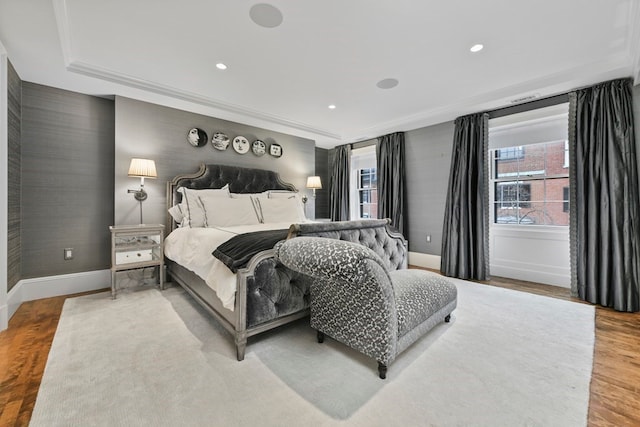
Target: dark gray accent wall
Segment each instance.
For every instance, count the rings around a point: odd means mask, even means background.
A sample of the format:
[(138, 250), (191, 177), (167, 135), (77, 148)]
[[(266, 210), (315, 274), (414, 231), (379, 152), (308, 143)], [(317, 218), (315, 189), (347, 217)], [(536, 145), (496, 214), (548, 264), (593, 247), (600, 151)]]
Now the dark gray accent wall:
[[(272, 170), (279, 172), (282, 179), (293, 184), (300, 190), (304, 190), (307, 176), (315, 174), (315, 143), (311, 140), (211, 117), (117, 96), (115, 100), (115, 148), (116, 152), (114, 181), (115, 224), (139, 224), (139, 204), (127, 190), (139, 188), (139, 178), (128, 178), (127, 174), (131, 157), (151, 158), (156, 164), (158, 179), (145, 179), (145, 187), (149, 198), (143, 202), (143, 222), (165, 224), (166, 216), (166, 183), (176, 175), (198, 171), (199, 163), (215, 163)], [(266, 154), (259, 157), (250, 152), (240, 155), (230, 146), (224, 151), (216, 150), (210, 143), (211, 134), (222, 131), (231, 138), (242, 135), (252, 142), (258, 138), (269, 144), (276, 143), (282, 146), (283, 154), (278, 158)], [(186, 139), (188, 131), (195, 127), (200, 128), (208, 134), (209, 141), (202, 147), (192, 147)], [(309, 216), (313, 215), (312, 209), (308, 209)]]
[[(454, 122), (447, 122), (406, 132), (405, 133), (405, 153), (409, 235), (405, 236), (409, 241), (409, 249), (413, 252), (436, 255), (441, 255), (442, 235), (444, 212), (450, 169), (454, 130)], [(431, 235), (431, 243), (426, 242), (426, 235)]]
[[(30, 83), (23, 81), (22, 100), (22, 274), (23, 278), (41, 277), (110, 268), (110, 234), (108, 228), (113, 222), (114, 130), (114, 101)], [(63, 248), (74, 248), (74, 258), (67, 261), (63, 260)]]
[(329, 199), (329, 169), (328, 162), (329, 150), (317, 147), (315, 149), (315, 174), (321, 178), (323, 188), (321, 190), (317, 190), (317, 195), (315, 203), (315, 208), (316, 218), (330, 218)]
[(8, 206), (7, 216), (8, 218), (7, 231), (7, 290), (11, 290), (21, 278), (21, 198), (20, 194), (21, 182), (21, 151), (20, 147), (21, 139), (21, 100), (22, 83), (12, 64), (8, 62), (7, 88), (8, 96)]

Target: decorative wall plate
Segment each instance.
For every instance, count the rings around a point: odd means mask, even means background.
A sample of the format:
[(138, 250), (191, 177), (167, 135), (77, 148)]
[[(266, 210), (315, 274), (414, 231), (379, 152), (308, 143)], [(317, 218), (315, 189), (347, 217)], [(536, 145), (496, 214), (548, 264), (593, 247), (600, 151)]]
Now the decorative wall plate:
[(250, 145), (248, 141), (245, 137), (241, 136), (236, 136), (233, 140), (232, 144), (235, 151), (240, 154), (244, 154), (248, 152), (250, 148)]
[(211, 142), (214, 148), (218, 150), (223, 151), (227, 149), (229, 145), (230, 141), (229, 137), (225, 134), (220, 132), (216, 132), (213, 136)]
[(208, 138), (206, 132), (201, 129), (197, 128), (191, 128), (187, 136), (187, 139), (190, 144), (195, 147), (201, 147), (207, 144)]
[(277, 157), (281, 157), (283, 153), (282, 147), (278, 144), (272, 143), (269, 147), (269, 154), (272, 156)]
[(266, 152), (266, 144), (261, 140), (255, 140), (252, 144), (252, 149), (253, 153), (257, 156), (261, 156), (265, 154)]

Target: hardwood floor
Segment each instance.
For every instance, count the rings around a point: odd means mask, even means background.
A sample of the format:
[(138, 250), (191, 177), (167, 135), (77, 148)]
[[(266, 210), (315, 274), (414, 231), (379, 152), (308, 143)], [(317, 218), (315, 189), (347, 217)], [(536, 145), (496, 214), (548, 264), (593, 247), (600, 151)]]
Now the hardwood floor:
[[(596, 307), (595, 326), (596, 334), (593, 371), (591, 383), (588, 422), (589, 427), (612, 426), (640, 426), (640, 313), (620, 313), (606, 308)], [(65, 299), (72, 296), (62, 296), (23, 303), (10, 321), (8, 329), (0, 333), (0, 426), (26, 426), (29, 422), (51, 345)], [(567, 289), (508, 279), (494, 278), (482, 284), (508, 288), (582, 303), (571, 297)]]
[(35, 403), (40, 383), (65, 299), (75, 296), (84, 295), (88, 293), (82, 293), (27, 302), (22, 304), (10, 320), (8, 329), (0, 333), (0, 426), (27, 426)]

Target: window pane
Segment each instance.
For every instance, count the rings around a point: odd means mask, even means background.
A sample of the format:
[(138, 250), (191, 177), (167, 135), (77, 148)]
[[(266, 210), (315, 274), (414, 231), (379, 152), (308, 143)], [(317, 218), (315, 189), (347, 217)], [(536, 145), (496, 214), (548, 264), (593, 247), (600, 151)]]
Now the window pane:
[(359, 188), (369, 188), (371, 184), (370, 183), (370, 176), (369, 174), (364, 172), (364, 171), (365, 170), (361, 171), (360, 179), (360, 183)]
[(565, 226), (569, 225), (569, 212), (564, 210), (564, 202), (546, 202), (547, 218), (547, 225)]
[(546, 174), (551, 175), (568, 174), (568, 164), (565, 165), (565, 141), (559, 141), (546, 144), (547, 148), (546, 159)]
[(518, 164), (517, 157), (500, 157), (500, 150), (497, 150), (495, 154), (495, 178), (512, 177), (516, 177), (518, 174)]
[(528, 203), (526, 207), (522, 207), (518, 212), (519, 216), (519, 224), (526, 225), (545, 225), (545, 201), (534, 201), (529, 203)]
[(520, 175), (529, 176), (544, 175), (545, 167), (545, 144), (535, 144), (527, 147), (526, 156), (522, 157), (518, 162), (518, 167)]
[(570, 198), (569, 187), (567, 186), (568, 187), (563, 187), (563, 212), (569, 212), (570, 208), (568, 207), (570, 206), (569, 203)]

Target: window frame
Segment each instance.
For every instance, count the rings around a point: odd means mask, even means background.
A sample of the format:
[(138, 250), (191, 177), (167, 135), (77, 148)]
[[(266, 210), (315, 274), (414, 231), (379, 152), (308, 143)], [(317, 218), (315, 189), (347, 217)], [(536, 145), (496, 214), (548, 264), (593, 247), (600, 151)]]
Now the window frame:
[[(499, 151), (511, 147), (489, 148), (489, 184), (490, 222), (490, 226), (506, 227), (513, 226), (521, 228), (524, 227), (528, 228), (534, 225), (537, 230), (543, 227), (560, 228), (568, 228), (570, 225), (546, 224), (536, 224), (516, 222), (510, 223), (501, 223), (497, 222), (497, 210), (501, 204), (496, 201), (495, 197), (496, 186), (505, 183), (517, 183), (522, 185), (536, 181), (543, 181), (561, 178), (570, 178), (568, 169), (563, 163), (564, 173), (546, 174), (547, 168), (547, 153), (545, 148), (545, 160), (544, 170), (528, 171), (519, 171), (516, 173), (503, 173), (501, 177), (497, 177), (497, 170), (498, 160), (506, 160), (496, 156)], [(529, 200), (523, 201), (531, 207), (531, 203), (545, 202), (563, 202), (563, 212), (569, 212), (564, 210), (568, 202), (564, 197), (564, 189), (563, 191), (563, 200), (546, 199), (546, 183), (545, 181), (545, 196), (543, 200)], [(561, 140), (553, 140), (530, 144), (527, 146), (546, 145), (564, 142), (565, 152), (565, 156), (567, 156), (568, 144), (568, 140), (563, 139)], [(519, 209), (526, 206), (514, 206), (514, 209)], [(506, 161), (516, 160), (510, 158)], [(513, 146), (517, 148), (521, 146)]]
[[(354, 220), (377, 218), (377, 169), (376, 145), (372, 144), (361, 148), (353, 149), (351, 153), (350, 164), (350, 186), (349, 219)], [(373, 171), (376, 184), (374, 188), (364, 188), (361, 186), (360, 175), (360, 170), (366, 170)], [(376, 195), (369, 194), (371, 200), (375, 199), (376, 203), (361, 203), (361, 193), (367, 191)], [(373, 211), (369, 207), (370, 217), (361, 217), (362, 205), (376, 206)]]

